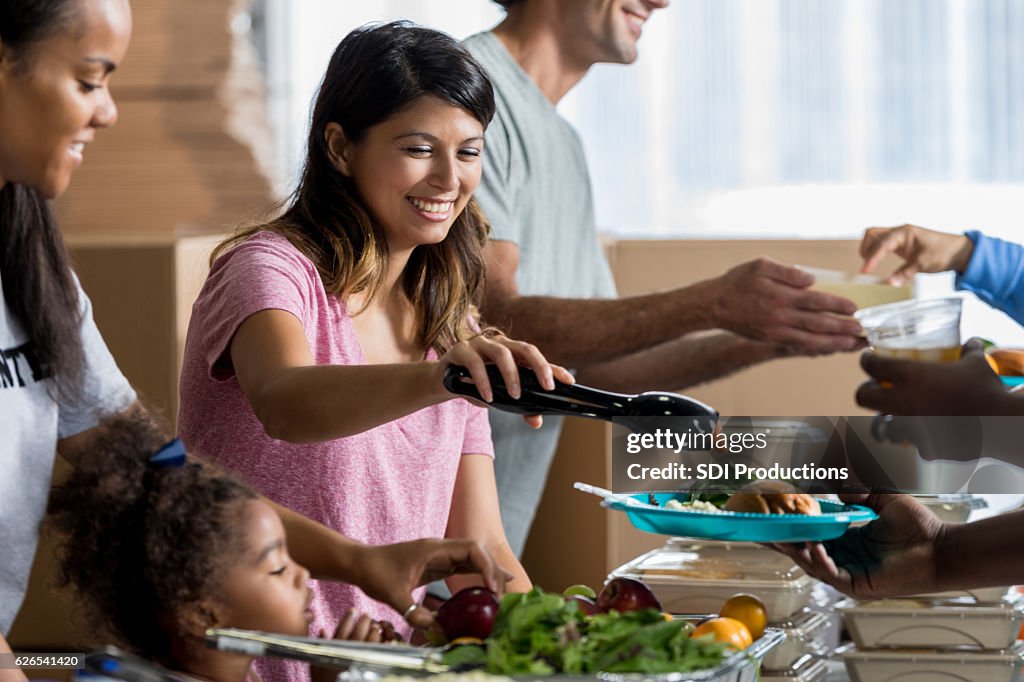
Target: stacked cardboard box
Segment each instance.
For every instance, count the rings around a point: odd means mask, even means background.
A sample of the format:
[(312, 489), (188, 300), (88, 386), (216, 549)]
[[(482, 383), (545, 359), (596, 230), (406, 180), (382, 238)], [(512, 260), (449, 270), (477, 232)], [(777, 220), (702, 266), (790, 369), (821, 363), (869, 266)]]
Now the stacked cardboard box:
[(134, 34), (127, 55), (110, 83), (119, 111), (119, 121), (113, 128), (99, 132), (68, 192), (58, 204), (64, 229), (69, 233), (171, 233), (181, 224), (219, 226), (237, 224), (269, 208), (273, 173), (269, 160), (273, 142), (266, 119), (262, 78), (246, 28), (245, 0), (152, 0), (134, 4)]

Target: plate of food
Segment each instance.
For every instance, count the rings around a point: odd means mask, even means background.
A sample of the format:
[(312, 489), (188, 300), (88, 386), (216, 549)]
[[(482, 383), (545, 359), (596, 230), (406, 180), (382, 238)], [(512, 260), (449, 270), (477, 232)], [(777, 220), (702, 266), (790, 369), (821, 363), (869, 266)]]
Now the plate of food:
[(759, 481), (747, 485), (730, 495), (692, 497), (689, 492), (644, 493), (628, 495), (612, 493), (583, 484), (575, 485), (579, 489), (601, 495), (607, 508), (626, 513), (632, 524), (639, 529), (650, 533), (718, 540), (758, 542), (797, 542), (830, 540), (843, 535), (852, 524), (866, 523), (877, 518), (876, 513), (866, 507), (817, 498), (797, 491), (788, 484), (776, 481)]

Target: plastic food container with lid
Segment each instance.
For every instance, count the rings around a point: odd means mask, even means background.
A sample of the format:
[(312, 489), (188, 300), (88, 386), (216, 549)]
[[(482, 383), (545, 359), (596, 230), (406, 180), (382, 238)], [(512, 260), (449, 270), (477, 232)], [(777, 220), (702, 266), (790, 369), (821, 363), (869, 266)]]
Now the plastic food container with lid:
[(1003, 602), (1015, 601), (1023, 596), (1011, 586), (999, 587), (980, 588), (915, 595), (915, 599), (947, 600), (963, 600), (967, 602), (981, 604), (997, 604)]
[(831, 653), (827, 640), (829, 633), (829, 619), (825, 614), (806, 609), (794, 615), (788, 622), (773, 623), (773, 627), (777, 628), (786, 635), (786, 639), (766, 655), (763, 661), (764, 670), (788, 670), (808, 655), (826, 657)]
[(913, 283), (897, 286), (888, 284), (884, 276), (850, 272), (802, 266), (797, 267), (813, 275), (815, 279), (811, 289), (844, 297), (854, 302), (858, 309), (913, 299), (914, 294)]
[(828, 674), (828, 666), (825, 660), (814, 656), (807, 655), (798, 660), (793, 666), (786, 670), (776, 671), (762, 670), (759, 682), (824, 682)]
[(1019, 645), (1010, 650), (1001, 652), (960, 652), (917, 650), (888, 650), (866, 651), (852, 650), (844, 653), (843, 657), (851, 682), (932, 682), (938, 680), (954, 680), (958, 682), (1023, 682), (1024, 650)]
[(986, 507), (984, 499), (975, 497), (970, 494), (958, 494), (926, 495), (912, 495), (916, 500), (924, 505), (944, 522), (962, 523), (967, 521), (973, 509)]
[(664, 610), (670, 613), (716, 613), (727, 599), (739, 593), (752, 594), (765, 604), (768, 621), (772, 623), (786, 621), (806, 607), (816, 582), (786, 556), (762, 547), (746, 543), (706, 542), (687, 542), (683, 539), (674, 538), (663, 547), (644, 554), (611, 572), (610, 577), (629, 577), (645, 583), (658, 598)]
[(1008, 602), (986, 605), (953, 601), (934, 601), (910, 599), (892, 599), (862, 603), (845, 602), (837, 606), (858, 649), (888, 648), (893, 647), (937, 649), (966, 648), (985, 650), (1000, 650), (1012, 647), (1024, 620), (1024, 602)]

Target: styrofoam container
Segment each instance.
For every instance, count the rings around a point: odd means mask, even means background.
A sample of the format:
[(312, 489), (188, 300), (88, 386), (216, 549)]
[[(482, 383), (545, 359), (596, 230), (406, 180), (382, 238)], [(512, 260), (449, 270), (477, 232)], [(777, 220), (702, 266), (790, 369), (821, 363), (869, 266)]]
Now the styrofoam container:
[(786, 556), (750, 543), (688, 543), (675, 538), (663, 547), (645, 554), (612, 571), (610, 577), (629, 577), (645, 583), (659, 599), (664, 610), (670, 613), (716, 613), (727, 599), (739, 593), (752, 594), (765, 604), (769, 622), (785, 621), (807, 606), (816, 582)]
[(867, 651), (851, 650), (843, 654), (843, 659), (852, 682), (1024, 682), (1022, 649), (1019, 645), (1012, 650), (1001, 652), (957, 652), (889, 650)]
[(890, 647), (942, 649), (967, 647), (984, 650), (1002, 650), (1012, 646), (1024, 620), (1024, 603), (1019, 602), (984, 605), (909, 599), (892, 599), (858, 604), (846, 601), (836, 607), (843, 613), (846, 626), (859, 650)]
[(763, 666), (766, 670), (781, 671), (789, 669), (809, 654), (817, 656), (826, 656), (831, 652), (826, 640), (829, 633), (829, 619), (825, 614), (805, 609), (794, 616), (787, 622), (771, 624), (786, 634), (786, 639), (766, 655), (763, 661)]
[(822, 682), (828, 674), (828, 667), (825, 660), (817, 657), (808, 655), (801, 658), (790, 668), (786, 670), (770, 671), (763, 669), (760, 678), (760, 682)]

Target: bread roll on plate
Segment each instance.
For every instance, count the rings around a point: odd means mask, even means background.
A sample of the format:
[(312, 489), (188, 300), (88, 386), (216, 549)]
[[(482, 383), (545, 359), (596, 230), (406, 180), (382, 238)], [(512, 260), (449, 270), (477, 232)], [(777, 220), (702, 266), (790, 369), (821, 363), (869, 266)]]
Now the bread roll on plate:
[(745, 486), (729, 497), (724, 508), (728, 511), (769, 514), (792, 514), (821, 515), (820, 504), (811, 496), (797, 491), (792, 485), (784, 482), (767, 480), (754, 482)]

